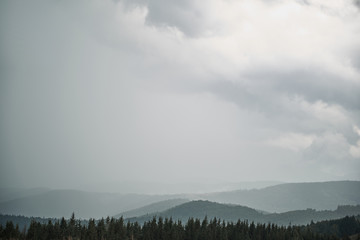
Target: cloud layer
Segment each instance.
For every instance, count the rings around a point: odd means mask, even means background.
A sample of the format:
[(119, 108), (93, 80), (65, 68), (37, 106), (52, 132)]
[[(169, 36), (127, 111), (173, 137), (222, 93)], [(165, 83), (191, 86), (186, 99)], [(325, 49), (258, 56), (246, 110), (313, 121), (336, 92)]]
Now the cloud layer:
[(187, 1), (141, 0), (99, 1), (34, 1), (6, 0), (0, 2), (0, 54), (0, 133), (1, 181), (3, 185), (67, 187), (101, 181), (167, 181), (171, 182), (194, 181), (247, 181), (260, 180), (305, 181), (348, 179), (360, 179), (360, 134), (360, 12), (358, 4), (352, 0), (332, 1), (233, 0)]

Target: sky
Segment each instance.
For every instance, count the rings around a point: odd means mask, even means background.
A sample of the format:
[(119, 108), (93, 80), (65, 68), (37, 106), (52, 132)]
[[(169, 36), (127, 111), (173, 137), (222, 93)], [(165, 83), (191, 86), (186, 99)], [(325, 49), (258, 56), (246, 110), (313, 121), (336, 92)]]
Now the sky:
[(1, 0), (0, 8), (0, 187), (31, 187), (76, 188), (137, 182), (177, 184), (258, 181), (307, 182), (311, 181), (360, 180), (360, 2), (352, 0), (185, 0), (181, 1), (169, 0), (61, 0)]

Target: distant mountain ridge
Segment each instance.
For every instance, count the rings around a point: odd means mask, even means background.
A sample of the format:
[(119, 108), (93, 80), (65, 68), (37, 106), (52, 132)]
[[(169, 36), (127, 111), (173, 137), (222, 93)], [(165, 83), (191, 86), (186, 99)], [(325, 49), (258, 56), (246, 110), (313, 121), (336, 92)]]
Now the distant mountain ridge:
[(340, 205), (355, 205), (360, 204), (360, 181), (334, 181), (332, 182), (293, 183), (288, 183), (267, 187), (262, 189), (244, 190), (204, 194), (202, 195), (202, 199), (216, 202), (236, 204), (245, 206), (270, 212), (284, 212), (310, 208), (320, 210), (334, 210)]
[[(220, 218), (226, 220), (234, 220), (234, 221), (239, 219), (243, 220), (250, 219), (254, 219), (261, 216), (262, 214), (255, 210), (247, 207), (241, 206), (229, 205), (223, 204), (207, 201), (198, 200), (182, 204), (178, 206), (174, 207), (154, 215), (159, 216), (166, 218), (181, 219), (179, 220), (185, 221), (189, 218), (197, 218), (201, 219), (206, 216), (209, 218)], [(153, 215), (145, 215), (144, 218), (151, 219)]]
[(0, 213), (3, 214), (22, 215), (26, 216), (58, 218), (65, 216), (70, 216), (73, 211), (79, 218), (99, 218), (113, 215), (116, 213), (131, 210), (152, 203), (169, 199), (172, 196), (162, 195), (150, 195), (128, 194), (106, 193), (96, 193), (73, 190), (51, 190), (38, 194), (24, 197), (0, 203)]
[[(337, 182), (295, 183), (281, 184), (260, 189), (231, 191), (203, 194), (154, 195), (107, 193), (101, 193), (87, 192), (75, 190), (51, 190), (41, 189), (34, 192), (27, 191), (23, 193), (16, 192), (16, 194), (4, 194), (3, 199), (11, 199), (9, 200), (0, 202), (0, 214), (9, 214), (40, 217), (55, 217), (70, 216), (73, 211), (80, 218), (99, 218), (122, 213), (130, 217), (140, 216), (147, 213), (161, 212), (180, 203), (176, 203), (175, 199), (204, 200), (215, 202), (245, 206), (267, 212), (286, 212), (298, 210), (312, 209), (321, 210), (334, 210), (340, 205), (356, 205), (360, 204), (360, 181), (339, 181)], [(169, 200), (169, 205), (158, 202)], [(14, 199), (14, 195), (19, 197)]]
[(32, 188), (28, 189), (24, 188), (0, 188), (0, 203), (3, 202), (13, 200), (24, 197), (31, 196), (43, 193), (52, 190), (48, 188)]
[(125, 218), (129, 218), (150, 214), (152, 214), (164, 211), (174, 207), (185, 203), (191, 201), (187, 199), (183, 199), (179, 198), (181, 199), (171, 199), (150, 204), (143, 207), (128, 211), (116, 215), (113, 217), (118, 218), (122, 217)]
[(254, 209), (237, 205), (222, 204), (214, 202), (198, 200), (185, 203), (162, 212), (126, 219), (132, 222), (137, 222), (142, 223), (150, 220), (154, 217), (171, 218), (174, 220), (180, 220), (184, 222), (191, 218), (203, 219), (206, 217), (210, 219), (217, 217), (216, 218), (227, 221), (235, 222), (239, 220), (248, 220), (249, 222), (266, 223), (273, 223), (281, 225), (303, 225), (308, 224), (312, 221), (316, 222), (319, 221), (341, 218), (347, 216), (360, 215), (360, 205), (354, 206), (340, 206), (335, 210), (317, 211), (313, 209), (299, 210), (282, 213), (278, 213), (264, 214)]

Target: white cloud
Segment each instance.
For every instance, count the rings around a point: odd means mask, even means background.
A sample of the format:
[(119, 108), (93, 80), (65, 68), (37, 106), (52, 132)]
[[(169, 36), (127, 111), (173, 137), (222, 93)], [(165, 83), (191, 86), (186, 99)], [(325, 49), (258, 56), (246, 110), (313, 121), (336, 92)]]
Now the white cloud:
[(310, 115), (323, 122), (328, 122), (335, 126), (341, 124), (345, 123), (348, 119), (344, 112), (344, 111), (340, 106), (334, 105), (330, 105), (320, 100), (315, 102), (316, 103), (310, 103), (306, 101), (302, 100), (300, 104), (302, 110)]
[[(357, 141), (356, 145), (351, 145), (350, 148), (350, 152), (351, 156), (353, 156), (355, 158), (360, 158), (360, 140), (358, 141)], [(360, 130), (355, 124), (353, 127), (353, 131), (359, 136), (360, 136)]]
[(359, 140), (355, 146), (351, 145), (353, 146), (350, 146), (350, 154), (355, 158), (360, 158), (360, 142)]
[(353, 127), (353, 131), (360, 136), (360, 130), (355, 124)]
[(284, 134), (284, 135), (277, 138), (266, 141), (268, 145), (289, 149), (293, 151), (300, 151), (305, 149), (310, 146), (315, 139), (315, 135), (307, 135), (299, 133), (287, 133), (289, 134)]

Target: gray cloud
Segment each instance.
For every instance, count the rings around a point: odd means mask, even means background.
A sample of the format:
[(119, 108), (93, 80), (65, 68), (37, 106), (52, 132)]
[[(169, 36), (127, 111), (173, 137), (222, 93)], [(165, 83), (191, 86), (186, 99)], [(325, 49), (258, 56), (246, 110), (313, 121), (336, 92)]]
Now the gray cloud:
[(322, 4), (312, 0), (306, 4), (288, 1), (210, 1), (206, 4), (195, 1), (78, 1), (31, 1), (10, 0), (0, 2), (0, 54), (0, 135), (1, 181), (3, 185), (66, 187), (95, 184), (100, 182), (143, 181), (166, 181), (173, 182), (195, 181), (242, 181), (261, 180), (302, 181), (348, 179), (359, 179), (358, 170), (357, 143), (360, 137), (353, 129), (360, 126), (359, 108), (360, 84), (356, 50), (359, 46), (358, 24), (359, 12), (351, 0), (338, 4), (329, 2), (324, 13)]
[(190, 36), (195, 36), (202, 33), (203, 30), (201, 25), (202, 23), (202, 19), (201, 12), (194, 8), (193, 1), (177, 1), (149, 1), (147, 6), (149, 12), (146, 19), (149, 24), (162, 25), (167, 25), (171, 27), (173, 26), (179, 28), (181, 31)]
[(154, 1), (142, 0), (138, 0), (136, 1), (125, 1), (128, 6), (146, 6), (148, 11), (146, 16), (146, 20), (147, 24), (162, 28), (163, 27), (175, 27), (188, 36), (195, 37), (203, 35), (207, 29), (206, 20), (201, 9), (197, 6), (196, 2), (187, 0), (185, 1), (179, 1), (173, 0), (169, 1), (161, 0)]
[(271, 71), (255, 70), (246, 75), (248, 77), (256, 81), (267, 82), (271, 82), (272, 91), (278, 91), (290, 95), (298, 95), (302, 96), (308, 101), (313, 102), (321, 100), (330, 104), (338, 104), (347, 109), (352, 110), (359, 110), (360, 94), (360, 83), (358, 82), (350, 81), (339, 76), (334, 76), (333, 74), (316, 69), (309, 69), (305, 70), (299, 69), (298, 70), (289, 72)]

